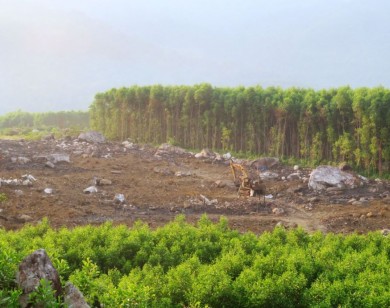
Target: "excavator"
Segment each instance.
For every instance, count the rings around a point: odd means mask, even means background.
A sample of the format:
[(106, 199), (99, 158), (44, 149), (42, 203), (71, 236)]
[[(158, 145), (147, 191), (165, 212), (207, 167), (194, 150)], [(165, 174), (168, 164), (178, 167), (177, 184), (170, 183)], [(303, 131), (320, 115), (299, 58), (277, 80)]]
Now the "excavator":
[(240, 164), (235, 163), (230, 159), (230, 167), (232, 171), (235, 186), (238, 187), (238, 197), (244, 196), (248, 197), (249, 196), (264, 195), (264, 202), (265, 204), (265, 199), (266, 187), (262, 180), (258, 177), (259, 178), (250, 177), (244, 166)]

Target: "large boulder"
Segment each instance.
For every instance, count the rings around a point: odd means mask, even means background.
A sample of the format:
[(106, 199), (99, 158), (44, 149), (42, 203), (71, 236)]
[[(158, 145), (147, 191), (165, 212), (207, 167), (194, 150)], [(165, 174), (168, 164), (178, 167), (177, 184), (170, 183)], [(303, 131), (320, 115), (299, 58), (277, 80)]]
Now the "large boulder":
[(253, 161), (250, 163), (250, 167), (253, 168), (254, 168), (260, 171), (264, 171), (272, 168), (279, 164), (279, 159), (274, 157), (265, 157)]
[(324, 190), (330, 187), (345, 188), (354, 188), (359, 184), (359, 179), (353, 175), (349, 173), (343, 171), (336, 167), (324, 165), (318, 167), (311, 172), (308, 184), (309, 188), (319, 191), (320, 190)]
[(65, 286), (65, 289), (64, 302), (67, 308), (88, 308), (90, 307), (86, 302), (83, 295), (72, 283), (68, 282), (67, 282)]
[(55, 292), (56, 296), (60, 295), (62, 290), (61, 288), (61, 284), (59, 275), (57, 271), (54, 267), (45, 250), (44, 249), (40, 249), (35, 251), (29, 255), (23, 260), (19, 266), (19, 270), (16, 275), (16, 281), (18, 285), (22, 290), (22, 294), (20, 298), (20, 303), (21, 307), (27, 307), (28, 305), (29, 294), (34, 291), (40, 284), (40, 279), (45, 279), (51, 282), (52, 287)]
[(79, 140), (95, 143), (103, 143), (105, 142), (105, 138), (101, 133), (94, 131), (88, 131), (90, 132), (85, 132), (81, 133), (78, 137)]

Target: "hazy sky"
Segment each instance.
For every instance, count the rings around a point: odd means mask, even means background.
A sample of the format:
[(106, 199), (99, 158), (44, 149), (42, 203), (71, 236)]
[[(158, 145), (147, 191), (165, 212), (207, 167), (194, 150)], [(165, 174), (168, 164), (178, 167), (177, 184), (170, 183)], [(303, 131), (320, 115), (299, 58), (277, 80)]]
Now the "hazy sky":
[(0, 0), (0, 114), (18, 109), (30, 111), (86, 110), (97, 92), (103, 92), (114, 87), (157, 84), (170, 85), (182, 84), (191, 85), (202, 82), (208, 82), (216, 86), (262, 85), (267, 86), (326, 88), (348, 85), (352, 87), (383, 85), (390, 88), (390, 1), (384, 0), (175, 0)]

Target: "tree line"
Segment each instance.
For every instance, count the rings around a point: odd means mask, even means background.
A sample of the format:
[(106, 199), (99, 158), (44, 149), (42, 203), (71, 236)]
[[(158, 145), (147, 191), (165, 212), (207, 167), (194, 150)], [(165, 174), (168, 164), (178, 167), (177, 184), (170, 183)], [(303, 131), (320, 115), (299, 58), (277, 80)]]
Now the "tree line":
[(105, 134), (109, 138), (120, 140), (128, 138), (138, 142), (156, 143), (169, 142), (188, 148), (198, 148), (207, 147), (218, 150), (296, 158), (318, 163), (346, 161), (358, 168), (376, 172), (389, 171), (390, 151), (390, 90), (382, 87), (353, 89), (347, 86), (338, 88), (318, 90), (298, 88), (283, 89), (279, 87), (262, 88), (261, 86), (228, 88), (216, 87), (204, 83), (192, 86), (132, 86), (127, 88), (113, 89), (103, 93), (98, 93), (90, 106), (91, 126)]
[(33, 113), (17, 110), (17, 111), (8, 113), (4, 115), (0, 116), (0, 129), (25, 128), (34, 128), (38, 129), (45, 128), (58, 128), (62, 129), (66, 128), (75, 127), (82, 129), (89, 128), (89, 115), (88, 111), (66, 111), (37, 113)]

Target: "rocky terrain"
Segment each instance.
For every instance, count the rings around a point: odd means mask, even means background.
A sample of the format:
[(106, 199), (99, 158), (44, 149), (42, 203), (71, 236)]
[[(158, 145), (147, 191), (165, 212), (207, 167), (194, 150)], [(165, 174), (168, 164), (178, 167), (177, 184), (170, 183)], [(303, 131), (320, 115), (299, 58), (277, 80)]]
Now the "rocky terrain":
[[(68, 138), (57, 140), (50, 136), (41, 141), (0, 140), (0, 194), (0, 227), (7, 229), (18, 229), (27, 223), (36, 224), (46, 216), (53, 227), (99, 224), (108, 221), (131, 226), (136, 220), (142, 220), (154, 228), (165, 224), (179, 214), (184, 214), (189, 222), (196, 222), (204, 212), (213, 220), (218, 220), (221, 215), (227, 217), (232, 228), (258, 233), (273, 229), (275, 225), (281, 224), (288, 228), (300, 226), (309, 231), (348, 233), (355, 232), (362, 233), (390, 228), (390, 183), (383, 180), (366, 179), (350, 172), (329, 167), (314, 170), (280, 164), (277, 159), (250, 161), (232, 159), (236, 163), (242, 164), (254, 176), (260, 175), (266, 186), (265, 197), (238, 197), (230, 166), (230, 153), (222, 155), (205, 150), (196, 154), (183, 149), (165, 144), (157, 148), (147, 145), (132, 144), (129, 140), (122, 143), (107, 142), (101, 136), (84, 134), (78, 138)], [(326, 176), (329, 180), (324, 182), (321, 176)]]

